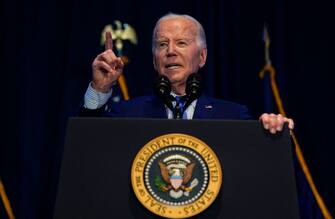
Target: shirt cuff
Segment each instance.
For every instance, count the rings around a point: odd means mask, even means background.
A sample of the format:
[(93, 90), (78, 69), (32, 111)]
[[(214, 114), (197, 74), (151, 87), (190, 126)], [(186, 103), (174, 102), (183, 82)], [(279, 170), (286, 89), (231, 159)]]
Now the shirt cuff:
[(112, 89), (107, 93), (103, 93), (95, 90), (91, 85), (91, 83), (90, 83), (85, 94), (84, 99), (84, 107), (88, 109), (97, 109), (106, 104), (108, 100), (112, 95)]

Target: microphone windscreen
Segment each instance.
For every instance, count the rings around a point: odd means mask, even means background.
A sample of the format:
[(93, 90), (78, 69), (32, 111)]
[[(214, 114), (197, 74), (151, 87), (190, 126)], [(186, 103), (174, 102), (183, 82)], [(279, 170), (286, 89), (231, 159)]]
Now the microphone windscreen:
[(199, 97), (200, 96), (202, 91), (201, 82), (202, 78), (201, 78), (200, 74), (196, 73), (191, 73), (193, 74), (190, 74), (186, 82), (186, 94), (191, 97), (195, 99)]
[(166, 76), (162, 75), (159, 75), (154, 82), (154, 91), (157, 96), (161, 98), (164, 98), (171, 94), (171, 84), (169, 80)]

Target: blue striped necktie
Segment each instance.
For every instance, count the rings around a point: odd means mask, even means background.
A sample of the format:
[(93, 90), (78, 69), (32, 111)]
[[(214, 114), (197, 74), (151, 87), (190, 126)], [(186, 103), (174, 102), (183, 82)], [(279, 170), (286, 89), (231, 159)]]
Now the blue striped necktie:
[(182, 97), (184, 96), (175, 96), (176, 106), (175, 104), (174, 113), (174, 118), (177, 119), (181, 119), (183, 118), (184, 108), (185, 102), (185, 98)]

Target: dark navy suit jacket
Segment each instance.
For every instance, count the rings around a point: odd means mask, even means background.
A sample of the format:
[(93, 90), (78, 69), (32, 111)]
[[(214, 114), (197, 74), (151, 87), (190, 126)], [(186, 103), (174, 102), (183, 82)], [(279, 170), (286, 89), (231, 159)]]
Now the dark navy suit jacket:
[[(119, 103), (115, 103), (107, 104), (107, 106), (104, 106), (97, 110), (89, 110), (82, 107), (79, 114), (81, 116), (108, 116), (113, 117), (146, 118), (167, 118), (166, 109), (163, 102), (156, 96), (151, 95), (149, 96), (145, 96), (134, 98), (128, 101), (124, 101)], [(251, 116), (249, 115), (247, 107), (239, 104), (227, 101), (220, 100), (204, 95), (202, 95), (197, 101), (196, 107), (194, 112), (193, 119), (223, 119), (236, 120), (251, 119)]]

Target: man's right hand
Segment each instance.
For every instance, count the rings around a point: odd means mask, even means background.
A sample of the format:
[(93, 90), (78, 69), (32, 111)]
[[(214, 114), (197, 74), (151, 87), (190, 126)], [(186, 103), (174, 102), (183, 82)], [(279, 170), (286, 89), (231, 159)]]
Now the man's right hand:
[(113, 43), (112, 36), (110, 32), (106, 32), (105, 51), (97, 56), (94, 60), (92, 64), (93, 77), (92, 84), (91, 84), (94, 89), (100, 92), (106, 93), (110, 91), (111, 87), (118, 78), (123, 71), (124, 64), (121, 58), (116, 56), (112, 49), (113, 49)]

